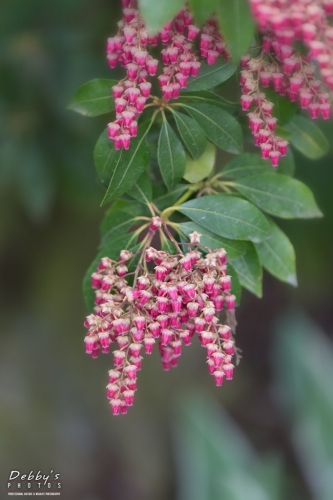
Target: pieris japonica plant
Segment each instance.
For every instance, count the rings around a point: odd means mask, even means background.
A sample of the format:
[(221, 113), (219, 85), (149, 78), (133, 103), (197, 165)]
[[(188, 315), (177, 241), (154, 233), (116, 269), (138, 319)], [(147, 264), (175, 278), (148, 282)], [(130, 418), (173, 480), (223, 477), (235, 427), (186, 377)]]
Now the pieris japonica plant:
[(186, 4), (183, 0), (118, 0), (123, 12), (116, 29), (106, 41), (106, 63), (118, 78), (93, 80), (79, 87), (70, 108), (86, 116), (105, 115), (105, 129), (97, 141), (94, 158), (100, 184), (104, 191), (102, 205), (109, 205), (102, 222), (100, 248), (84, 279), (84, 292), (89, 312), (85, 321), (86, 333), (84, 340), (86, 352), (94, 358), (112, 352), (107, 392), (113, 414), (124, 414), (133, 403), (143, 356), (158, 350), (164, 371), (176, 367), (183, 347), (198, 339), (205, 352), (208, 370), (218, 386), (231, 379), (241, 356), (235, 341), (236, 326), (235, 309), (240, 303), (242, 286), (261, 298), (263, 267), (280, 280), (296, 286), (295, 255), (292, 243), (272, 218), (314, 218), (322, 215), (309, 188), (293, 177), (295, 164), (292, 147), (315, 161), (328, 152), (328, 141), (313, 120), (327, 120), (330, 116), (330, 93), (333, 86), (333, 28), (329, 23), (333, 11), (333, 0), (192, 0)]

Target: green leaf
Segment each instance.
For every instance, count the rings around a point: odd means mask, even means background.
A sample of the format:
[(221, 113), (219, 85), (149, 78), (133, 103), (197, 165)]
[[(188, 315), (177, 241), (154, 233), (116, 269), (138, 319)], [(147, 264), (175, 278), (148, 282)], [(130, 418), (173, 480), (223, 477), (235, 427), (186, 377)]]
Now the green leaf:
[(94, 79), (80, 86), (77, 90), (72, 101), (69, 105), (68, 108), (85, 116), (93, 117), (111, 112), (114, 108), (114, 101), (112, 97), (112, 86), (116, 85), (117, 81), (106, 79)]
[(279, 125), (284, 125), (290, 122), (296, 113), (298, 109), (298, 105), (292, 102), (286, 97), (282, 96), (273, 90), (265, 87), (262, 91), (266, 96), (267, 99), (274, 104), (273, 115), (278, 119)]
[(138, 222), (143, 223), (137, 220), (137, 217), (130, 214), (124, 211), (119, 211), (114, 213), (112, 219), (111, 223), (107, 229), (106, 228), (107, 221), (110, 221), (110, 214), (107, 214), (107, 219), (104, 223), (104, 232), (101, 244), (103, 248), (106, 244), (111, 243), (115, 239), (126, 234), (134, 225), (138, 225)]
[(234, 182), (234, 186), (245, 196), (263, 210), (273, 215), (283, 218), (311, 218), (323, 216), (317, 206), (312, 193), (306, 185), (299, 181), (282, 174), (278, 175), (275, 173), (266, 173), (264, 174), (251, 176), (240, 179)]
[(161, 210), (163, 210), (171, 206), (189, 189), (189, 185), (187, 184), (178, 184), (170, 191), (153, 199), (154, 204)]
[(242, 152), (243, 146), (243, 136), (241, 127), (237, 120), (227, 112), (222, 109), (210, 104), (197, 103), (193, 103), (180, 105), (197, 121), (209, 140), (225, 151), (236, 154)]
[(297, 114), (290, 123), (286, 127), (292, 134), (290, 141), (295, 148), (305, 156), (313, 160), (318, 159), (326, 155), (329, 150), (329, 142), (318, 126), (311, 120)]
[(183, 0), (139, 0), (139, 8), (143, 17), (149, 34), (154, 35), (156, 34), (164, 27), (166, 23), (173, 19), (177, 13), (181, 10), (184, 5), (185, 1)]
[(294, 248), (287, 236), (271, 219), (269, 219), (270, 229), (270, 237), (260, 243), (256, 243), (256, 247), (263, 266), (274, 276), (280, 280), (288, 283), (294, 286), (297, 286), (296, 268), (296, 260)]
[(216, 149), (214, 145), (208, 142), (205, 152), (196, 160), (194, 160), (187, 155), (185, 173), (183, 177), (186, 180), (191, 183), (195, 183), (200, 181), (204, 179), (210, 175), (215, 165)]
[(240, 198), (223, 194), (221, 195), (210, 195), (195, 199), (187, 202), (177, 208), (182, 213), (188, 217), (193, 221), (205, 227), (214, 233), (227, 238), (239, 240), (248, 240), (258, 242), (266, 238), (269, 230), (269, 225), (265, 217), (260, 210), (247, 201)]
[(236, 259), (246, 252), (246, 247), (244, 242), (235, 240), (230, 240), (217, 235), (200, 225), (193, 222), (187, 222), (178, 224), (178, 228), (187, 236), (191, 233), (195, 231), (201, 234), (201, 245), (208, 247), (213, 250), (220, 248), (224, 248), (227, 252), (228, 260)]
[(195, 120), (191, 118), (187, 115), (183, 113), (175, 112), (173, 114), (179, 132), (182, 139), (191, 155), (195, 159), (199, 158), (204, 152), (207, 145), (207, 141), (205, 136), (203, 132)]
[[(103, 242), (112, 235), (115, 238), (122, 235), (134, 224), (138, 224), (137, 220), (133, 220), (138, 216), (147, 215), (141, 204), (135, 201), (119, 199), (114, 201), (105, 214), (100, 225), (100, 232)], [(125, 222), (130, 221), (130, 225), (126, 228), (124, 223)]]
[[(102, 257), (106, 256), (112, 259), (116, 259), (122, 249), (130, 248), (135, 245), (135, 240), (133, 243), (133, 234), (130, 233), (114, 239), (111, 243), (101, 248), (97, 255), (87, 270), (83, 280), (83, 293), (86, 305), (89, 311), (93, 311), (92, 310), (94, 306), (94, 301), (95, 291), (91, 287), (91, 277), (92, 273), (96, 271), (99, 262)], [(130, 247), (126, 246), (130, 245)]]
[(215, 105), (216, 106), (220, 106), (225, 109), (229, 111), (235, 111), (238, 107), (238, 103), (230, 101), (219, 95), (211, 91), (207, 90), (202, 90), (204, 91), (190, 92), (182, 91), (177, 102), (184, 102), (186, 103), (191, 102), (195, 102)]
[(171, 189), (175, 184), (181, 180), (185, 171), (186, 158), (184, 149), (176, 134), (166, 120), (164, 120), (160, 133), (158, 144), (158, 150), (157, 152), (159, 165), (162, 177), (168, 189)]
[(198, 26), (202, 26), (215, 10), (216, 8), (216, 0), (205, 0), (204, 2), (201, 0), (190, 0), (189, 3), (190, 3), (191, 11), (193, 12), (195, 21)]
[(263, 160), (259, 154), (245, 153), (233, 157), (225, 166), (221, 172), (221, 176), (236, 179), (240, 179), (254, 175), (277, 172), (287, 175), (293, 175), (295, 166), (293, 154), (290, 148), (289, 148), (287, 156), (280, 159), (279, 166), (278, 168), (272, 168), (270, 161), (266, 160)]
[(117, 162), (113, 165), (110, 182), (106, 193), (101, 205), (104, 205), (109, 202), (125, 193), (137, 181), (149, 164), (149, 149), (146, 143), (145, 139), (152, 122), (148, 121), (140, 125), (138, 135), (136, 138), (132, 139), (130, 149), (126, 151), (122, 150)]
[(128, 194), (137, 200), (147, 205), (151, 202), (152, 198), (152, 183), (150, 178), (148, 174), (144, 172), (135, 184), (131, 188), (130, 192)]
[(262, 297), (262, 266), (257, 252), (255, 246), (251, 242), (247, 242), (246, 245), (247, 246), (245, 254), (238, 258), (232, 261), (232, 264), (238, 274), (239, 280), (242, 286), (260, 298)]
[(105, 186), (109, 183), (115, 166), (119, 160), (121, 152), (115, 150), (113, 142), (108, 137), (108, 132), (106, 128), (100, 136), (95, 146), (93, 156), (94, 154), (94, 161), (97, 173), (100, 180)]
[(224, 38), (227, 44), (232, 60), (237, 64), (249, 47), (254, 36), (255, 26), (248, 0), (217, 0), (217, 8), (219, 24)]
[(227, 80), (236, 72), (237, 66), (231, 63), (226, 61), (219, 60), (213, 65), (209, 65), (204, 62), (201, 63), (201, 67), (198, 76), (189, 79), (186, 89), (182, 92), (189, 92), (200, 91), (210, 89), (219, 85)]

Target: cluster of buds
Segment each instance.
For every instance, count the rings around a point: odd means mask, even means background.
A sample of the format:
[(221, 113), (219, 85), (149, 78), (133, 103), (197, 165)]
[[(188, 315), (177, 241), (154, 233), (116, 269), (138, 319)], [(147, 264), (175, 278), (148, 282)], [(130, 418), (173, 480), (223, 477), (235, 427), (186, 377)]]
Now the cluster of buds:
[[(150, 235), (142, 252), (139, 263), (134, 273), (129, 273), (129, 263), (133, 256), (128, 250), (121, 250), (118, 262), (106, 258), (102, 259), (97, 270), (92, 276), (92, 285), (95, 290), (95, 312), (86, 318), (85, 325), (88, 330), (85, 340), (86, 352), (96, 358), (99, 352), (108, 353), (112, 344), (117, 347), (113, 352), (114, 367), (109, 371), (109, 382), (107, 386), (107, 394), (113, 414), (127, 413), (127, 407), (132, 405), (137, 387), (137, 373), (141, 368), (143, 351), (149, 355), (157, 342), (164, 370), (176, 367), (184, 345), (189, 346), (195, 334), (206, 351), (209, 374), (213, 375), (217, 386), (221, 386), (224, 379), (229, 380), (233, 379), (233, 369), (232, 358), (236, 351), (233, 338), (235, 298), (231, 293), (231, 279), (227, 272), (227, 257), (224, 249), (209, 251), (204, 256), (199, 250), (200, 235), (196, 232), (191, 235), (187, 253), (180, 253), (173, 255), (149, 246), (152, 234), (161, 227), (161, 219), (156, 217), (152, 221)], [(221, 314), (224, 319), (222, 324), (219, 318)]]
[(260, 146), (263, 159), (270, 158), (273, 166), (277, 166), (280, 156), (286, 155), (288, 143), (275, 134), (277, 119), (272, 116), (273, 104), (265, 96), (264, 88), (272, 87), (280, 96), (287, 96), (291, 102), (299, 102), (301, 108), (308, 110), (312, 119), (317, 119), (320, 113), (324, 119), (329, 119), (330, 106), (328, 102), (329, 94), (322, 89), (322, 83), (315, 78), (315, 69), (308, 61), (309, 57), (303, 57), (289, 45), (282, 44), (271, 36), (263, 36), (263, 49), (259, 56), (253, 58), (248, 54), (241, 59), (242, 68), (240, 82), (242, 86), (241, 106), (243, 110), (248, 112), (250, 128), (254, 136), (255, 145)]
[(201, 30), (193, 24), (193, 16), (187, 7), (181, 10), (173, 20), (167, 23), (156, 36), (148, 37), (144, 22), (137, 8), (136, 0), (122, 0), (123, 8), (123, 18), (118, 24), (118, 34), (107, 41), (107, 59), (110, 67), (114, 69), (118, 63), (126, 69), (128, 75), (111, 89), (115, 100), (116, 120), (108, 125), (108, 137), (113, 140), (116, 149), (129, 149), (131, 137), (136, 137), (138, 127), (137, 120), (138, 115), (143, 112), (147, 100), (151, 94), (151, 83), (149, 79), (157, 74), (158, 68), (158, 60), (152, 57), (148, 51), (149, 47), (156, 47), (160, 41), (163, 47), (161, 54), (164, 67), (158, 79), (164, 99), (169, 100), (178, 98), (180, 90), (186, 88), (189, 77), (197, 77), (201, 64), (198, 57), (205, 58), (208, 64), (214, 64), (219, 56), (223, 55), (225, 59), (229, 58), (225, 45), (217, 28), (216, 20), (212, 19), (205, 24), (200, 35), (200, 55), (195, 52), (195, 41)]
[(329, 22), (329, 16), (333, 16), (333, 0), (296, 0), (292, 1), (284, 0), (250, 0), (254, 16), (262, 33), (274, 36), (280, 44), (291, 46), (295, 40), (301, 41), (309, 48), (309, 57), (317, 62), (321, 72), (324, 83), (333, 89), (333, 29)]

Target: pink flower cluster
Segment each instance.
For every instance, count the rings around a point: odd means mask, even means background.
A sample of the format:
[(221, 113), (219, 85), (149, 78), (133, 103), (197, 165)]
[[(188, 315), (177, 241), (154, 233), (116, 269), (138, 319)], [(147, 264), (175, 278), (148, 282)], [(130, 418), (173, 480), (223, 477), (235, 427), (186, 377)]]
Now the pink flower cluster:
[[(233, 376), (232, 358), (235, 352), (232, 330), (228, 324), (232, 325), (235, 303), (235, 296), (231, 294), (231, 279), (227, 272), (226, 253), (224, 249), (210, 251), (204, 256), (198, 251), (199, 233), (192, 233), (188, 253), (172, 255), (149, 246), (143, 251), (144, 263), (138, 266), (136, 272), (130, 273), (127, 266), (132, 254), (126, 250), (122, 250), (117, 263), (105, 257), (101, 261), (96, 272), (92, 276), (92, 285), (95, 290), (95, 312), (86, 318), (85, 325), (89, 330), (85, 338), (86, 352), (96, 358), (99, 352), (108, 353), (112, 343), (117, 347), (113, 352), (114, 366), (109, 372), (109, 383), (107, 387), (107, 395), (114, 415), (127, 412), (127, 407), (132, 405), (137, 387), (137, 373), (141, 368), (143, 351), (149, 355), (157, 342), (164, 370), (176, 367), (184, 345), (189, 346), (193, 336), (197, 335), (201, 344), (206, 350), (208, 370), (214, 376), (216, 385), (221, 386), (224, 379), (231, 380)], [(224, 310), (226, 324), (220, 324), (217, 314)], [(152, 221), (153, 231), (160, 226), (160, 218)], [(129, 284), (134, 273), (133, 286)], [(147, 267), (154, 267), (150, 272)]]
[[(149, 46), (156, 47), (160, 41), (164, 47), (161, 52), (164, 68), (158, 79), (162, 94), (166, 100), (177, 99), (181, 90), (187, 86), (188, 78), (197, 76), (200, 68), (201, 64), (195, 51), (194, 42), (200, 32), (199, 28), (193, 24), (193, 17), (188, 8), (182, 9), (174, 19), (166, 24), (162, 30), (156, 36), (148, 37), (144, 22), (137, 9), (136, 0), (122, 0), (124, 19), (118, 23), (119, 30), (116, 36), (108, 39), (107, 46), (107, 57), (110, 68), (115, 68), (118, 63), (127, 69), (127, 77), (114, 86), (112, 90), (115, 101), (116, 120), (108, 125), (109, 138), (113, 140), (116, 149), (129, 149), (131, 137), (136, 137), (138, 127), (137, 120), (138, 115), (143, 112), (146, 102), (151, 93), (151, 84), (148, 80), (156, 75), (158, 70), (158, 60), (153, 58), (148, 51)], [(206, 59), (208, 64), (214, 64), (219, 55), (223, 54), (226, 59), (229, 57), (214, 18), (203, 27), (200, 39), (200, 54), (202, 58)]]
[(276, 39), (278, 43), (289, 46), (296, 40), (302, 41), (309, 49), (309, 54), (310, 58), (316, 60), (320, 69), (324, 83), (333, 89), (333, 27), (330, 25), (328, 17), (333, 15), (333, 0), (249, 0), (252, 6), (253, 14), (258, 23), (260, 31), (269, 35), (273, 35)]
[(322, 90), (322, 83), (315, 78), (315, 68), (307, 61), (308, 57), (303, 57), (289, 45), (282, 44), (271, 36), (264, 36), (262, 52), (256, 57), (244, 56), (241, 61), (242, 67), (240, 81), (242, 88), (241, 104), (243, 111), (248, 111), (250, 129), (254, 135), (255, 145), (260, 146), (263, 159), (270, 158), (273, 166), (277, 166), (280, 157), (286, 154), (288, 142), (275, 135), (277, 119), (272, 116), (273, 104), (267, 99), (263, 89), (271, 87), (282, 96), (288, 96), (291, 102), (299, 102), (302, 109), (308, 109), (312, 119), (318, 119), (319, 111), (324, 119), (328, 119), (330, 110), (329, 97), (328, 93)]

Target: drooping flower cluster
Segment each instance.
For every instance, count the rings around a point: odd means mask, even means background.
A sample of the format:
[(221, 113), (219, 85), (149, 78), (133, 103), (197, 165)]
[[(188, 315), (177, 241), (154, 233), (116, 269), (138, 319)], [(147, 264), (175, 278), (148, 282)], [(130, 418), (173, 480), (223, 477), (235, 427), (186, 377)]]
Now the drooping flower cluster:
[[(157, 46), (160, 41), (164, 47), (161, 52), (163, 64), (163, 71), (158, 78), (163, 97), (167, 100), (178, 98), (181, 89), (185, 89), (189, 77), (196, 77), (201, 65), (198, 54), (195, 50), (194, 42), (201, 30), (193, 24), (193, 17), (188, 8), (182, 9), (174, 19), (166, 24), (157, 36), (149, 37), (146, 30), (144, 22), (138, 10), (135, 0), (122, 0), (124, 19), (118, 23), (119, 30), (116, 36), (108, 39), (107, 46), (107, 57), (110, 68), (114, 68), (118, 63), (126, 68), (127, 76), (112, 88), (115, 101), (116, 120), (108, 125), (109, 138), (113, 140), (116, 149), (129, 149), (131, 137), (136, 137), (138, 127), (137, 120), (138, 115), (143, 112), (146, 102), (150, 95), (152, 86), (149, 79), (157, 74), (159, 61), (149, 54), (148, 48)], [(202, 29), (199, 45), (201, 58), (206, 59), (208, 64), (214, 64), (219, 56), (223, 54), (227, 60), (228, 56), (225, 45), (217, 28), (216, 20), (212, 19)]]
[(280, 96), (288, 96), (291, 102), (299, 102), (302, 109), (308, 109), (312, 119), (317, 119), (320, 112), (324, 119), (328, 119), (330, 107), (328, 100), (328, 93), (322, 90), (322, 83), (315, 78), (315, 69), (307, 62), (308, 57), (303, 57), (290, 46), (282, 44), (272, 37), (264, 36), (263, 41), (263, 51), (256, 57), (251, 58), (249, 54), (242, 58), (242, 68), (240, 81), (243, 94), (241, 98), (242, 110), (247, 111), (252, 111), (248, 114), (250, 127), (254, 135), (255, 145), (260, 146), (263, 159), (270, 158), (273, 166), (278, 166), (279, 157), (286, 154), (288, 142), (275, 135), (277, 119), (272, 116), (273, 103), (268, 100), (263, 90), (271, 86)]
[[(200, 343), (206, 350), (208, 370), (214, 376), (216, 385), (221, 386), (224, 379), (230, 380), (234, 377), (232, 360), (235, 350), (233, 338), (235, 298), (231, 293), (231, 279), (227, 272), (227, 257), (224, 248), (209, 252), (204, 256), (199, 250), (199, 233), (192, 233), (188, 252), (175, 255), (150, 247), (145, 248), (135, 273), (129, 272), (127, 265), (133, 255), (126, 250), (121, 251), (117, 262), (104, 257), (100, 263), (98, 269), (92, 276), (92, 285), (95, 290), (95, 312), (86, 318), (85, 325), (89, 330), (85, 338), (86, 352), (96, 358), (99, 352), (108, 353), (112, 344), (117, 348), (113, 351), (114, 367), (109, 372), (109, 383), (106, 388), (113, 414), (126, 413), (127, 407), (132, 405), (137, 387), (137, 373), (141, 368), (143, 351), (147, 354), (151, 354), (156, 342), (161, 357), (164, 371), (176, 366), (184, 344), (189, 346), (194, 335), (198, 336)], [(156, 218), (152, 222), (153, 231), (161, 226), (161, 219)], [(220, 321), (218, 315), (223, 312), (224, 316), (223, 325)], [(134, 281), (130, 286), (130, 279), (134, 274)]]
[(252, 6), (253, 14), (258, 23), (260, 31), (269, 35), (274, 35), (278, 43), (290, 46), (297, 40), (302, 41), (309, 49), (309, 56), (317, 62), (321, 72), (323, 81), (333, 90), (333, 28), (329, 22), (329, 16), (333, 16), (333, 0), (249, 0)]

